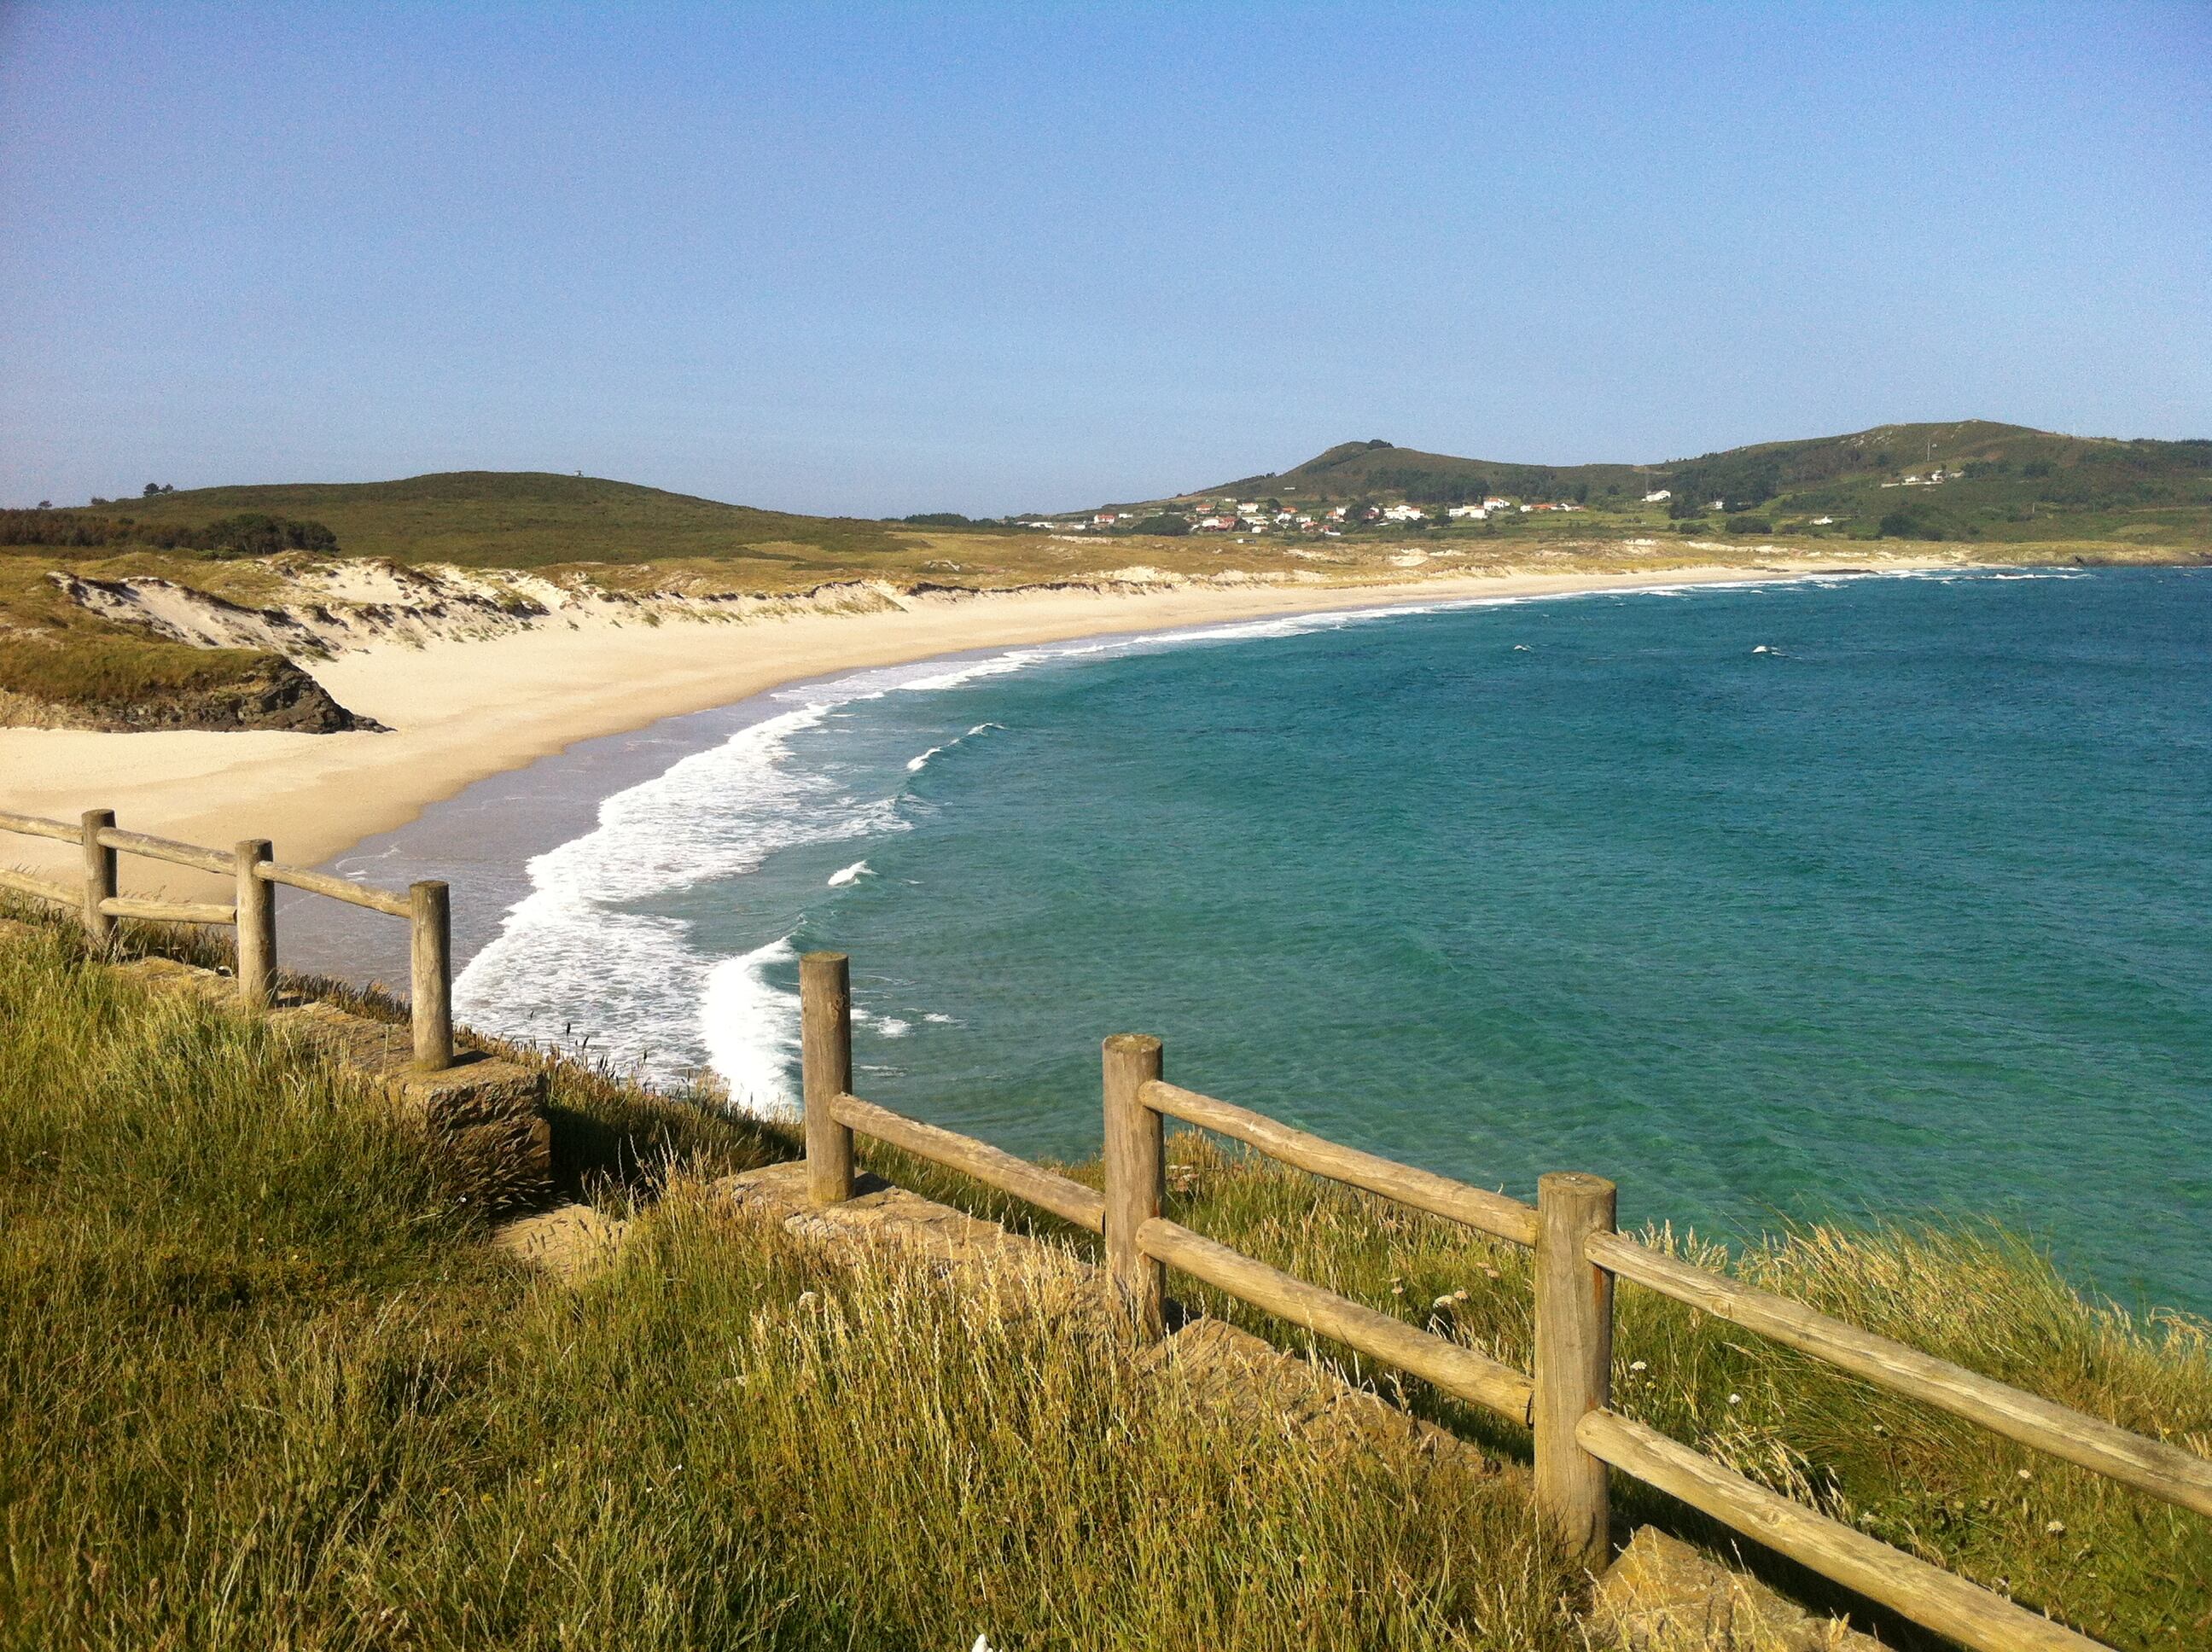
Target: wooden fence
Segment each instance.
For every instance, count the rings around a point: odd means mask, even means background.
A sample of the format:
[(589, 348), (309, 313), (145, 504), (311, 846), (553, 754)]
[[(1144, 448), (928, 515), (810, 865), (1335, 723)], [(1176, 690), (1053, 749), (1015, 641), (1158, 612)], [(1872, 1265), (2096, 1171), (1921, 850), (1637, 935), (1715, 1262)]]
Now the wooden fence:
[[(0, 812), (0, 830), (82, 844), (83, 871), (82, 889), (0, 867), (0, 885), (80, 913), (88, 934), (100, 945), (110, 944), (121, 918), (230, 926), (236, 930), (236, 979), (242, 999), (250, 1005), (266, 1006), (273, 997), (276, 972), (275, 885), (285, 885), (406, 920), (411, 924), (411, 1024), (416, 1066), (427, 1072), (453, 1066), (449, 891), (441, 881), (415, 882), (404, 897), (343, 878), (276, 863), (269, 840), (246, 839), (228, 852), (117, 829), (112, 810), (86, 811), (79, 824)], [(234, 878), (234, 900), (225, 904), (122, 896), (118, 889), (118, 855), (128, 853)]]
[[(1528, 1427), (1533, 1435), (1534, 1502), (1580, 1564), (1595, 1572), (1610, 1559), (1608, 1468), (1644, 1482), (1911, 1621), (1982, 1652), (2082, 1652), (2098, 1643), (1954, 1574), (1788, 1499), (1610, 1407), (1614, 1280), (1625, 1278), (1831, 1364), (1868, 1382), (1941, 1409), (2199, 1515), (2212, 1516), (2212, 1461), (2044, 1400), (1784, 1298), (1648, 1248), (1615, 1229), (1615, 1184), (1579, 1172), (1544, 1175), (1534, 1206), (1328, 1141), (1248, 1109), (1164, 1082), (1162, 1042), (1146, 1035), (1116, 1035), (1103, 1042), (1103, 1193), (963, 1135), (907, 1117), (853, 1095), (848, 958), (817, 952), (801, 960), (804, 1131), (810, 1197), (823, 1205), (854, 1196), (855, 1132), (964, 1173), (1103, 1237), (1108, 1272), (1141, 1337), (1161, 1335), (1168, 1268)], [(1533, 1376), (1240, 1254), (1164, 1217), (1164, 1121), (1170, 1117), (1228, 1138), (1297, 1168), (1534, 1250), (1534, 1337)]]

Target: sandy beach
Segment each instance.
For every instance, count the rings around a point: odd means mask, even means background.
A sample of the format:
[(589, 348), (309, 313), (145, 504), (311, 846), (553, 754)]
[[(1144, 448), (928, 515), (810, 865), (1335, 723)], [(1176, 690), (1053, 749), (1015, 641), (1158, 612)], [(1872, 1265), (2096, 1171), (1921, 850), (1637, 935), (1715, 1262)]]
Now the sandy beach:
[[(583, 739), (636, 729), (669, 716), (730, 703), (791, 681), (981, 648), (1339, 609), (1836, 572), (1834, 563), (1775, 563), (1640, 573), (1451, 575), (1393, 584), (1296, 587), (1175, 586), (1142, 594), (1069, 590), (914, 601), (902, 610), (749, 620), (549, 628), (489, 640), (370, 647), (309, 665), (343, 704), (391, 727), (390, 733), (166, 732), (112, 733), (0, 728), (0, 808), (70, 820), (88, 807), (112, 807), (123, 827), (219, 847), (251, 835), (272, 838), (279, 859), (306, 865), (325, 861), (485, 776), (526, 765)], [(36, 870), (66, 864), (64, 847), (12, 835), (0, 848), (0, 863)], [(124, 882), (132, 890), (186, 889), (196, 876), (125, 856)], [(1885, 569), (1929, 565), (1885, 558)]]

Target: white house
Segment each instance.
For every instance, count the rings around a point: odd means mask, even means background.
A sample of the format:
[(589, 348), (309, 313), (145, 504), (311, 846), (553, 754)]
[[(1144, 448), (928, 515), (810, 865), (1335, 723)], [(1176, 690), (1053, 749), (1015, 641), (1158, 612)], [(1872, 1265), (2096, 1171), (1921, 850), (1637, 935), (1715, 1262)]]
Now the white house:
[(1487, 507), (1478, 505), (1462, 505), (1450, 507), (1447, 513), (1449, 518), (1458, 519), (1485, 519), (1488, 513)]
[(1671, 498), (1671, 489), (1661, 489), (1647, 492), (1643, 497), (1644, 502), (1651, 503), (1666, 501)]
[(1383, 519), (1389, 521), (1401, 522), (1425, 519), (1427, 513), (1416, 506), (1402, 503), (1387, 507), (1382, 513)]
[(1495, 496), (1488, 496), (1482, 501), (1484, 508), (1487, 510), (1501, 510), (1510, 507), (1510, 501), (1502, 497)]

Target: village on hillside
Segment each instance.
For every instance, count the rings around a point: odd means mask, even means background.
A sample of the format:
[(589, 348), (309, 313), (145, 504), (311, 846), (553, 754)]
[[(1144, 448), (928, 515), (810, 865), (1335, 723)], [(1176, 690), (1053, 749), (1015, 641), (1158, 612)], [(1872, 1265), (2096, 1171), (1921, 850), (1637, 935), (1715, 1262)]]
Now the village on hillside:
[[(1588, 507), (1574, 501), (1521, 501), (1494, 495), (1479, 502), (1431, 508), (1405, 501), (1386, 504), (1338, 505), (1315, 512), (1289, 508), (1276, 501), (1200, 500), (1154, 511), (1106, 510), (1061, 519), (1041, 518), (1022, 519), (1020, 525), (1062, 532), (1151, 531), (1169, 532), (1266, 534), (1273, 531), (1340, 538), (1347, 529), (1376, 525), (1407, 525), (1447, 521), (1480, 522), (1510, 514), (1582, 511)], [(1664, 490), (1647, 498), (1666, 499)]]

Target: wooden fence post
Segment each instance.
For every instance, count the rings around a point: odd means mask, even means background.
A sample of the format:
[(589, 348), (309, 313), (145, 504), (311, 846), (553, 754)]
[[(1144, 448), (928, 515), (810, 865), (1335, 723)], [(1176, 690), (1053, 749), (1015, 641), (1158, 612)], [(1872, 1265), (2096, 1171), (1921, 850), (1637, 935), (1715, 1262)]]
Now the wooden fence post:
[(84, 877), (84, 926), (94, 945), (105, 948), (112, 944), (117, 932), (118, 919), (100, 909), (102, 901), (118, 896), (118, 851), (98, 842), (98, 833), (115, 827), (116, 817), (112, 810), (99, 809), (85, 811), (81, 817)]
[(427, 880), (411, 884), (411, 977), (410, 1011), (416, 1066), (423, 1071), (440, 1071), (452, 1066), (453, 1051), (451, 997), (449, 890), (443, 881)]
[(815, 951), (801, 959), (803, 1129), (809, 1198), (816, 1205), (840, 1204), (853, 1198), (854, 1181), (853, 1131), (833, 1116), (830, 1108), (834, 1096), (850, 1093), (852, 1076), (849, 959), (842, 952)]
[(241, 1000), (249, 1006), (265, 1009), (274, 999), (276, 960), (275, 885), (258, 874), (257, 867), (273, 859), (273, 846), (269, 840), (243, 840), (235, 844), (236, 976)]
[(1617, 1192), (1614, 1183), (1594, 1175), (1568, 1171), (1540, 1177), (1534, 1283), (1534, 1390), (1532, 1404), (1534, 1500), (1540, 1514), (1552, 1523), (1575, 1562), (1595, 1575), (1610, 1560), (1607, 1470), (1603, 1461), (1582, 1449), (1574, 1434), (1584, 1414), (1608, 1405), (1613, 1289), (1613, 1274), (1586, 1260), (1583, 1245), (1590, 1235), (1614, 1230)]
[(1140, 1099), (1139, 1087), (1163, 1074), (1163, 1046), (1158, 1037), (1122, 1033), (1105, 1039), (1103, 1048), (1104, 1111), (1103, 1143), (1105, 1247), (1109, 1272), (1142, 1340), (1155, 1339), (1164, 1333), (1164, 1266), (1139, 1250), (1136, 1232), (1145, 1221), (1161, 1215), (1165, 1187), (1163, 1116)]

